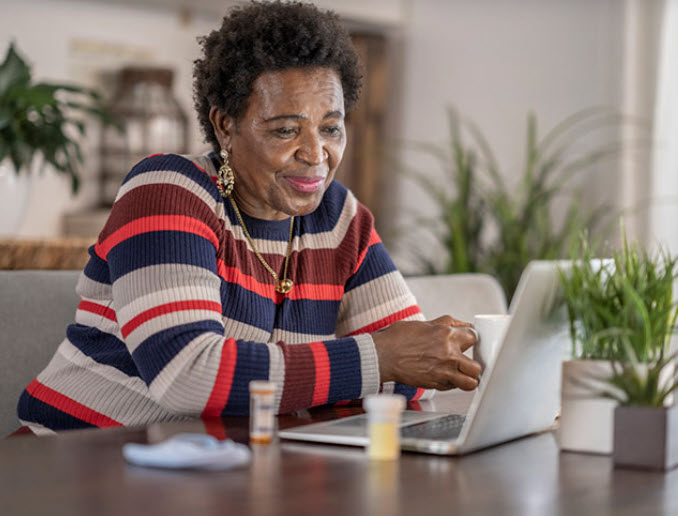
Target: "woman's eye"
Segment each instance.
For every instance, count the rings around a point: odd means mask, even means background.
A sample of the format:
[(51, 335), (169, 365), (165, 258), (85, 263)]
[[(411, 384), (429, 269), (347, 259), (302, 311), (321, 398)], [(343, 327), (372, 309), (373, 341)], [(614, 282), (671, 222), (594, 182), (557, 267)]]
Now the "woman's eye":
[(274, 134), (280, 137), (288, 138), (293, 136), (297, 133), (296, 132), (295, 128), (289, 127), (281, 127), (274, 130)]
[(331, 136), (336, 136), (340, 134), (341, 134), (341, 127), (339, 126), (327, 126), (323, 128), (323, 131), (327, 134)]

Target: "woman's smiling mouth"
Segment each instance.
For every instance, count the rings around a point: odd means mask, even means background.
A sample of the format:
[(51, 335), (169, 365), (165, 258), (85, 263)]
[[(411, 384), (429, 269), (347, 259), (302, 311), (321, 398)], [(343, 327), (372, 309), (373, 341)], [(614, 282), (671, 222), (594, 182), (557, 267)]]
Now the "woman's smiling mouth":
[(324, 187), (323, 186), (326, 178), (322, 176), (285, 176), (284, 178), (293, 189), (302, 193), (313, 193)]

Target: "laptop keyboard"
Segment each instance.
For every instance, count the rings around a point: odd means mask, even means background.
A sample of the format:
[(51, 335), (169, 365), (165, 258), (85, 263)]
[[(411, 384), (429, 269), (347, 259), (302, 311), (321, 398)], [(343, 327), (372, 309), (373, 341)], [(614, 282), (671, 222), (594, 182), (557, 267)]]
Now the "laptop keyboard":
[(401, 428), (401, 438), (418, 438), (436, 440), (446, 440), (453, 439), (459, 436), (466, 416), (457, 414), (453, 414), (447, 416)]

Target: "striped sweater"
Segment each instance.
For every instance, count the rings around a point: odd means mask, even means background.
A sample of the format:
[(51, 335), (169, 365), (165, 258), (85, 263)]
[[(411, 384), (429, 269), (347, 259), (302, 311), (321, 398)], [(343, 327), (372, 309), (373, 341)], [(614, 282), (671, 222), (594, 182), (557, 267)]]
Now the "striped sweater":
[[(277, 385), (275, 403), (279, 413), (364, 397), (380, 390), (377, 356), (370, 333), (399, 320), (421, 320), (419, 308), (374, 230), (372, 214), (343, 186), (333, 181), (315, 212), (295, 219), (293, 244), (288, 273), (295, 286), (287, 296), (275, 292), (275, 281), (256, 258), (229, 203), (223, 201), (215, 185), (217, 161), (212, 153), (199, 156), (153, 155), (137, 164), (123, 182), (110, 214), (76, 287), (81, 300), (74, 320), (51, 362), (24, 391), (18, 404), (19, 420), (37, 433), (79, 428), (142, 424), (199, 416), (242, 415), (248, 413), (250, 380), (270, 379)], [(241, 214), (257, 248), (274, 270), (281, 271), (289, 236), (289, 221), (258, 220)], [(421, 396), (424, 390), (398, 384), (389, 387), (413, 400)]]

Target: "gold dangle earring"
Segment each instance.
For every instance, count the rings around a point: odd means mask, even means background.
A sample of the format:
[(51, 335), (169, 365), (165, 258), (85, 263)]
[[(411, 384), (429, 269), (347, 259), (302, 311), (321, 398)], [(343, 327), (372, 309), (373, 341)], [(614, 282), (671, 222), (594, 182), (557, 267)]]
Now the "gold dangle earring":
[(234, 173), (230, 163), (229, 154), (226, 150), (222, 149), (219, 153), (223, 160), (223, 163), (218, 171), (218, 178), (216, 182), (216, 186), (224, 199), (230, 196), (234, 187)]

